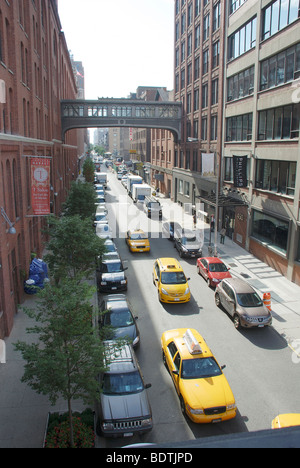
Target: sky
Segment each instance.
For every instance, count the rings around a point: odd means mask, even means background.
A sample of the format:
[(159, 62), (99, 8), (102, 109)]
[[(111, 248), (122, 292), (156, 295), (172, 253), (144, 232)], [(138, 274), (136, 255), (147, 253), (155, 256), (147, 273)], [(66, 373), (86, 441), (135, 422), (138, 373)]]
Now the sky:
[(165, 87), (169, 90), (173, 89), (174, 26), (174, 0), (58, 0), (58, 11), (63, 31), (65, 35), (68, 48), (75, 61), (82, 61), (85, 74), (85, 98), (90, 100), (100, 97), (127, 98), (131, 92), (135, 92), (138, 86), (146, 86)]

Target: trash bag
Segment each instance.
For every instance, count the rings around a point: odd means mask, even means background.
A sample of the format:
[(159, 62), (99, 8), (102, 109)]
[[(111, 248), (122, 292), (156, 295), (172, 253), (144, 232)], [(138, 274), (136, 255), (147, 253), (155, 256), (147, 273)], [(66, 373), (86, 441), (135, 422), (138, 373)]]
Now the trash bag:
[(45, 282), (49, 281), (48, 274), (48, 269), (46, 263), (40, 259), (34, 258), (30, 264), (29, 273), (29, 279), (24, 282), (24, 291), (28, 294), (36, 294), (39, 289), (44, 289)]

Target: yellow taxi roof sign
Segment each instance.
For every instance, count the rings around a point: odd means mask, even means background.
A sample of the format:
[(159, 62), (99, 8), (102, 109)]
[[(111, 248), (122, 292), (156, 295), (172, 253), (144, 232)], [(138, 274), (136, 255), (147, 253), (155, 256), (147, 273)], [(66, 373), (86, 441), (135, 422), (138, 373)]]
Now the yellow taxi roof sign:
[(183, 334), (183, 338), (188, 349), (191, 355), (192, 354), (202, 354), (203, 352), (199, 343), (195, 337), (190, 329), (187, 329), (184, 335)]

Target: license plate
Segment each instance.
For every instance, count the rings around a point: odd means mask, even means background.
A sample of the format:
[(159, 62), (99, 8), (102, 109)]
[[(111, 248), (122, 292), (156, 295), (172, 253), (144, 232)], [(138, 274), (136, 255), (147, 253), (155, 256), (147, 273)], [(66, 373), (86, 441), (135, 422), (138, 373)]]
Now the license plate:
[(222, 421), (222, 420), (223, 419), (220, 418), (212, 420), (212, 423), (218, 423)]
[(117, 289), (117, 287), (113, 287), (110, 289), (115, 290)]
[(138, 251), (142, 252), (145, 250), (141, 249)]
[(258, 325), (258, 328), (263, 328), (265, 326), (263, 325)]
[(124, 437), (129, 437), (133, 436), (133, 432), (127, 432), (129, 433), (124, 433)]
[(180, 300), (180, 298), (176, 298), (173, 300), (178, 301)]

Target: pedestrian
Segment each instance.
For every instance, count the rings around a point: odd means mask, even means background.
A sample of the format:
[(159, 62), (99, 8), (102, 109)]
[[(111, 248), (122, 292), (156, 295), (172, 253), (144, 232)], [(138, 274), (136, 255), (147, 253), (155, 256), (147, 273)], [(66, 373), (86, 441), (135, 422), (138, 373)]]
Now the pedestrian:
[(226, 229), (223, 227), (220, 232), (220, 243), (223, 244), (224, 244), (225, 237), (226, 233)]
[(214, 232), (215, 225), (215, 221), (213, 215), (211, 218), (211, 232)]

